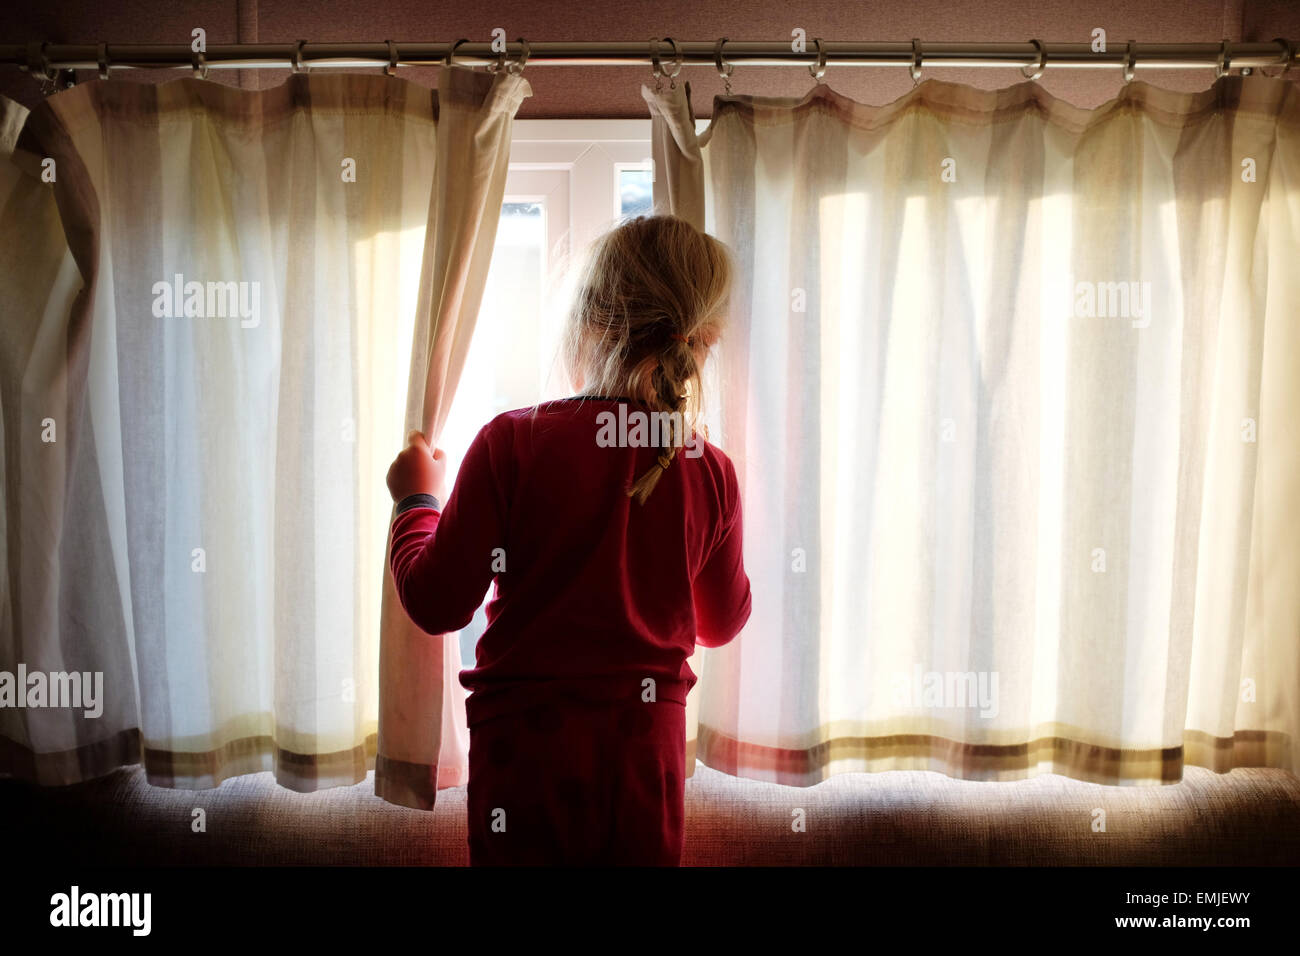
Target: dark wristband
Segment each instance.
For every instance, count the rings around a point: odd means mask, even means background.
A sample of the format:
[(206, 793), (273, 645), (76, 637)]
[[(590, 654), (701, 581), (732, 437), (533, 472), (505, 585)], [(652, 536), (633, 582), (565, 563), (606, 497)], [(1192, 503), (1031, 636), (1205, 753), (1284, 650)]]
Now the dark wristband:
[(408, 510), (416, 508), (432, 508), (441, 512), (443, 506), (434, 495), (423, 493), (417, 493), (405, 497), (397, 503), (395, 515), (399, 515)]

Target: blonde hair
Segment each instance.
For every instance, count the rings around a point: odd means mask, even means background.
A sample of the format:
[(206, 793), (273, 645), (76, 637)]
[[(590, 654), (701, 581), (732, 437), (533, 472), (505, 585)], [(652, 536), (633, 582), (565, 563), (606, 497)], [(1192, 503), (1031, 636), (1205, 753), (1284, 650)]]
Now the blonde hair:
[(671, 413), (668, 421), (682, 425), (657, 457), (656, 463), (625, 491), (643, 504), (700, 418), (703, 351), (721, 332), (734, 269), (725, 245), (680, 218), (664, 215), (634, 218), (609, 231), (596, 241), (567, 321), (561, 346), (566, 373), (587, 395), (632, 397), (653, 411)]

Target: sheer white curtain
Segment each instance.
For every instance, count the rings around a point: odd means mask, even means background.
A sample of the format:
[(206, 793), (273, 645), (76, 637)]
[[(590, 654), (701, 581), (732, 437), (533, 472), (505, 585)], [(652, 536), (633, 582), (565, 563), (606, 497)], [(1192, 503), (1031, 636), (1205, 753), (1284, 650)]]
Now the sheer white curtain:
[[(189, 79), (158, 85), (97, 81), (51, 97), (28, 117), (0, 180), (5, 316), (2, 382), (5, 564), (0, 670), (104, 672), (102, 716), (71, 709), (0, 710), (0, 771), (65, 784), (141, 758), (151, 784), (203, 788), (235, 774), (271, 769), (285, 787), (308, 790), (362, 780), (378, 751), (380, 623), (390, 502), (383, 479), (403, 439), (411, 370), (421, 379), (417, 409), (453, 388), (459, 346), (437, 330), (446, 293), (471, 303), (486, 267), (497, 210), (483, 223), (473, 203), (491, 183), (453, 195), (445, 180), (503, 146), (480, 132), (527, 96), (526, 80), (444, 69), (438, 92), (384, 76), (312, 74), (257, 93)], [(395, 747), (414, 734), (439, 739), (441, 725), (391, 729)], [(423, 638), (440, 657), (443, 637)]]
[[(407, 431), (418, 428), (436, 446), (450, 413), (452, 398), (466, 364), (493, 253), (508, 170), (513, 116), (532, 89), (521, 75), (503, 72), (492, 75), (444, 69), (439, 89), (443, 94), (436, 159), (438, 173), (429, 210), (406, 406)], [(376, 767), (376, 792), (390, 802), (419, 809), (433, 809), (437, 788), (467, 784), (469, 739), (465, 706), (466, 692), (458, 678), (462, 666), (457, 635), (426, 635), (408, 618), (397, 596), (389, 562), (384, 558), (381, 639), (379, 752)]]
[[(86, 321), (82, 274), (67, 241), (53, 184), (41, 179), (59, 173), (47, 155), (15, 151), (29, 111), (0, 96), (0, 300), (4, 318), (0, 323), (0, 534), (0, 680), (10, 681), (9, 698), (0, 709), (0, 771), (45, 784), (68, 784), (139, 759), (136, 692), (118, 582), (109, 548), (104, 502), (92, 489), (98, 478), (97, 449), (88, 434), (87, 372), (91, 341)], [(93, 720), (74, 708), (24, 707), (27, 687), (16, 687), (21, 668), (40, 673), (71, 671), (104, 674), (103, 687), (120, 686), (125, 693), (103, 693)]]
[[(754, 592), (753, 618), (732, 646), (706, 651), (698, 693), (698, 754), (707, 765), (739, 775), (805, 786), (841, 771), (928, 769), (974, 779), (1007, 779), (1049, 771), (1109, 784), (1176, 782), (1184, 765), (1300, 767), (1300, 463), (1293, 421), (1300, 385), (1292, 369), (1300, 344), (1293, 303), (1300, 297), (1300, 105), (1291, 84), (1263, 78), (1225, 78), (1203, 93), (1183, 95), (1135, 82), (1098, 110), (1074, 109), (1028, 82), (995, 93), (930, 80), (886, 107), (853, 103), (822, 84), (801, 99), (718, 97), (708, 132), (665, 139), (686, 106), (677, 91), (649, 95), (652, 109), (678, 116), (655, 131), (673, 161), (703, 178), (707, 228), (733, 248), (740, 268), (730, 327), (717, 352), (718, 441), (737, 463), (746, 503), (746, 561)], [(673, 209), (670, 177), (658, 176), (658, 208)]]

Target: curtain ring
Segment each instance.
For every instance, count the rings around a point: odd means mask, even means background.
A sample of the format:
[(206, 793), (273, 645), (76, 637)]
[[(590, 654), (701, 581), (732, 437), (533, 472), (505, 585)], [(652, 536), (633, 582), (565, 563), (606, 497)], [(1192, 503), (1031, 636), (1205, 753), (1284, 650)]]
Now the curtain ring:
[(910, 65), (909, 70), (914, 86), (920, 83), (923, 61), (921, 42), (918, 38), (912, 38), (912, 61)]
[(99, 78), (102, 80), (109, 80), (110, 66), (106, 42), (100, 42), (98, 45), (98, 64)]
[(528, 43), (524, 38), (521, 37), (516, 40), (521, 46), (521, 55), (512, 63), (507, 64), (506, 68), (506, 72), (512, 75), (522, 74), (523, 71), (530, 54), (530, 47)]
[(731, 76), (734, 71), (734, 65), (725, 63), (723, 59), (723, 48), (729, 38), (723, 37), (718, 40), (715, 46), (714, 59), (715, 65), (719, 76), (723, 79), (725, 91), (727, 95), (731, 95)]
[(1231, 56), (1229, 50), (1229, 39), (1223, 38), (1215, 67), (1215, 74), (1216, 80), (1221, 78), (1227, 74), (1230, 69), (1230, 62)]
[(205, 55), (203, 51), (196, 50), (192, 52), (192, 67), (194, 78), (201, 80), (206, 80), (208, 76), (208, 66)]
[(462, 44), (468, 42), (468, 38), (461, 38), (452, 43), (446, 56), (443, 64), (448, 67), (453, 66), (457, 47)]
[(56, 83), (58, 79), (58, 70), (50, 65), (48, 54), (46, 53), (47, 42), (40, 43), (40, 72), (43, 79), (51, 83)]
[(1279, 44), (1283, 50), (1283, 55), (1285, 58), (1282, 70), (1280, 73), (1274, 75), (1273, 78), (1279, 78), (1285, 75), (1289, 71), (1295, 52), (1294, 47), (1291, 42), (1283, 38), (1275, 38), (1272, 42)]
[(387, 46), (389, 55), (388, 62), (384, 69), (385, 74), (391, 77), (396, 76), (398, 53), (397, 47), (394, 41), (390, 40), (385, 41)]
[(652, 37), (649, 42), (652, 65), (652, 72), (655, 79), (655, 89), (658, 93), (662, 88), (662, 79), (663, 75), (662, 66), (658, 54), (658, 50), (660, 39), (656, 37)]
[(1031, 39), (1030, 41), (1035, 47), (1037, 51), (1037, 58), (1034, 64), (1027, 65), (1020, 67), (1022, 76), (1031, 81), (1036, 81), (1041, 78), (1045, 71), (1047, 57), (1043, 43), (1037, 39)]
[(659, 57), (658, 48), (661, 40), (653, 36), (650, 41), (652, 65), (656, 81), (656, 92), (662, 89), (661, 79), (665, 77), (670, 78), (670, 89), (675, 89), (675, 78), (681, 70), (683, 63), (683, 57), (678, 43), (672, 37), (662, 38), (673, 46), (675, 67), (671, 73), (666, 72)]
[(1134, 41), (1128, 40), (1126, 47), (1126, 51), (1125, 58), (1123, 62), (1123, 79), (1125, 84), (1129, 84), (1133, 79), (1135, 74), (1136, 58), (1134, 47)]
[(815, 64), (809, 66), (809, 71), (816, 83), (820, 84), (826, 72), (826, 58), (822, 39), (816, 36), (813, 41), (817, 48), (817, 59)]
[(56, 82), (58, 77), (58, 71), (51, 68), (46, 50), (48, 42), (38, 42), (33, 41), (27, 44), (27, 63), (22, 68), (30, 74), (39, 75), (41, 79), (47, 82)]
[(58, 70), (50, 65), (48, 54), (46, 53), (47, 41), (40, 44), (40, 71), (43, 78), (52, 83), (57, 82), (58, 78)]
[(305, 66), (303, 58), (303, 48), (306, 41), (301, 39), (296, 42), (294, 53), (292, 60), (292, 71), (294, 74), (305, 72)]
[(679, 45), (676, 40), (670, 37), (664, 38), (671, 44), (674, 54), (674, 67), (671, 73), (667, 74), (670, 82), (670, 89), (676, 89), (675, 78), (680, 72), (684, 63), (684, 58)]

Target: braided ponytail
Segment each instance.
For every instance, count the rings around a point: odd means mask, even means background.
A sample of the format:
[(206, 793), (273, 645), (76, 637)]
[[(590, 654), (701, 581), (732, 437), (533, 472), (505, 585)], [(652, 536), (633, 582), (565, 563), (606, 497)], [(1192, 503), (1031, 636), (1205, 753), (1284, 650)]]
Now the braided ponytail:
[(563, 349), (570, 378), (590, 394), (631, 396), (669, 426), (658, 430), (660, 441), (654, 462), (625, 492), (643, 505), (693, 430), (701, 409), (702, 369), (707, 349), (720, 334), (732, 277), (732, 265), (725, 246), (684, 220), (672, 216), (639, 217), (622, 224), (598, 239), (567, 325)]
[(674, 332), (670, 338), (684, 344), (671, 349), (652, 374), (652, 384), (654, 388), (654, 400), (648, 403), (654, 411), (667, 412), (667, 447), (660, 449), (654, 465), (644, 472), (626, 492), (628, 496), (636, 498), (639, 504), (644, 503), (670, 465), (685, 440), (683, 434), (689, 413), (688, 406), (689, 394), (681, 394), (698, 381), (699, 371), (691, 339)]

